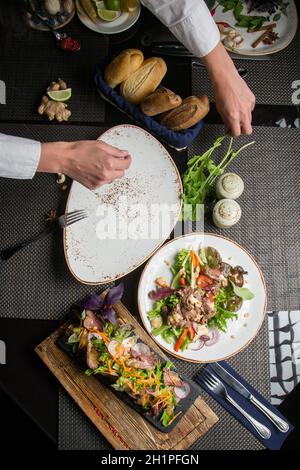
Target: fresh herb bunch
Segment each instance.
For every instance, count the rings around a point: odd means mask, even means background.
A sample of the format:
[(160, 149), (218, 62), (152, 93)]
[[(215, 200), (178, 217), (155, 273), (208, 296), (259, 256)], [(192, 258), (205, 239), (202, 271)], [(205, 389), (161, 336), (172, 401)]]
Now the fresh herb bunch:
[[(237, 23), (234, 26), (246, 28), (249, 30), (259, 30), (264, 24), (266, 22), (270, 21), (270, 16), (255, 15), (247, 15), (243, 14), (244, 3), (243, 0), (219, 0), (219, 4), (223, 7), (223, 12), (226, 12), (232, 10)], [(290, 2), (282, 0), (247, 0), (249, 7), (248, 11), (249, 13), (255, 10), (259, 12), (265, 12), (269, 15), (276, 14), (273, 18), (273, 21), (277, 21), (281, 18), (281, 14), (276, 12), (280, 11), (285, 15), (287, 15), (287, 8)]]
[(204, 205), (212, 194), (214, 182), (219, 176), (223, 174), (226, 168), (241, 151), (254, 143), (254, 141), (244, 145), (235, 151), (232, 150), (233, 142), (233, 138), (230, 139), (229, 146), (224, 156), (219, 164), (217, 165), (212, 158), (214, 151), (221, 146), (225, 136), (223, 136), (216, 139), (212, 147), (200, 156), (195, 156), (188, 161), (188, 168), (183, 177), (183, 206), (182, 219), (196, 221), (197, 219), (196, 205)]

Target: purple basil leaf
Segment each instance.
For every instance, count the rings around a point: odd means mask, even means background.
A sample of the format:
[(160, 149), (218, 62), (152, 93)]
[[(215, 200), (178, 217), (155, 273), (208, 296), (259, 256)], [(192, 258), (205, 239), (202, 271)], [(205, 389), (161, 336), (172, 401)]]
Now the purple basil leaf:
[(158, 288), (155, 290), (151, 290), (153, 291), (149, 292), (149, 297), (153, 300), (160, 300), (171, 295), (175, 292), (175, 289), (173, 289), (169, 287), (164, 287), (166, 288)]
[(120, 284), (116, 286), (111, 288), (107, 294), (104, 300), (104, 306), (107, 307), (105, 306), (109, 307), (120, 301), (123, 295), (124, 291), (124, 285), (125, 284), (121, 283)]
[(108, 321), (112, 323), (116, 323), (117, 319), (117, 317), (116, 313), (112, 307), (106, 307), (102, 310), (101, 314), (102, 318), (106, 321)]
[(90, 310), (91, 310), (95, 311), (101, 309), (101, 308), (103, 305), (103, 299), (100, 298), (99, 295), (94, 293), (85, 298), (85, 299), (78, 304), (80, 308), (81, 307), (85, 309)]

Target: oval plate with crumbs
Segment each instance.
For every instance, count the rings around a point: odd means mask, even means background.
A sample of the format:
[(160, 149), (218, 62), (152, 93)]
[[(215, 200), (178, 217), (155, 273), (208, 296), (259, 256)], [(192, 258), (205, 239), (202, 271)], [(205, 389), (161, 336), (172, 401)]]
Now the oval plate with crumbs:
[(84, 208), (89, 213), (87, 218), (66, 228), (64, 232), (64, 248), (67, 264), (74, 277), (80, 282), (87, 284), (99, 284), (111, 282), (124, 276), (142, 264), (161, 246), (171, 233), (179, 217), (181, 209), (182, 186), (179, 173), (169, 153), (151, 134), (134, 125), (119, 125), (103, 133), (99, 139), (118, 148), (128, 150), (132, 158), (132, 162), (124, 177), (94, 190), (89, 190), (77, 182), (73, 181), (67, 203), (66, 212)]

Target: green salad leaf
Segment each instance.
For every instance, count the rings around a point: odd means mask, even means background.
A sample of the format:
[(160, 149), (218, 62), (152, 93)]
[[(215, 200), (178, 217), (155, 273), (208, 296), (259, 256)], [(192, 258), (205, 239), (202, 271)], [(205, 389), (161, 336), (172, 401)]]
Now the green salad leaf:
[(233, 291), (236, 295), (244, 300), (251, 300), (255, 297), (253, 293), (247, 288), (243, 287), (239, 287), (233, 283), (232, 284), (231, 282)]

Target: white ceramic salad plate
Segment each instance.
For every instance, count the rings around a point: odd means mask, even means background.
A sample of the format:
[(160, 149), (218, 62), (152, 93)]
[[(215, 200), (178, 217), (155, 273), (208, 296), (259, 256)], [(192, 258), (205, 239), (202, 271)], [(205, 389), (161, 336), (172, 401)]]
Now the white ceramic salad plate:
[[(77, 0), (76, 5), (77, 13), (80, 20), (86, 27), (96, 32), (103, 34), (117, 34), (126, 31), (136, 23), (140, 15), (141, 8), (139, 3), (138, 8), (133, 12), (122, 12), (118, 18), (111, 22), (104, 21), (99, 18), (97, 20), (93, 21), (86, 15), (81, 6), (79, 1)], [(104, 0), (103, 3), (103, 8), (104, 6)]]
[[(258, 55), (267, 55), (276, 53), (286, 48), (292, 41), (297, 31), (298, 22), (297, 9), (294, 0), (285, 0), (290, 3), (287, 7), (287, 15), (280, 13), (280, 19), (276, 21), (273, 20), (274, 15), (271, 15), (269, 23), (265, 23), (265, 25), (276, 22), (277, 24), (274, 32), (278, 33), (279, 37), (273, 44), (269, 45), (261, 43), (256, 48), (250, 47), (254, 42), (263, 32), (248, 33), (246, 28), (236, 27), (235, 25), (236, 21), (232, 10), (223, 13), (223, 8), (221, 5), (217, 6), (213, 17), (216, 23), (221, 22), (227, 23), (232, 27), (238, 30), (241, 35), (244, 39), (244, 43), (242, 47), (231, 51), (236, 54), (253, 56)], [(258, 16), (268, 16), (268, 14), (266, 13), (257, 12)], [(247, 14), (247, 6), (244, 6), (244, 14)], [(252, 11), (251, 15), (255, 15), (256, 13)]]
[[(85, 208), (89, 217), (66, 228), (64, 232), (64, 245), (66, 261), (71, 272), (77, 280), (83, 283), (96, 285), (113, 281), (127, 274), (146, 261), (169, 236), (179, 218), (181, 207), (182, 184), (177, 168), (167, 150), (150, 134), (137, 126), (125, 124), (113, 127), (100, 136), (101, 140), (120, 149), (126, 149), (132, 157), (132, 162), (124, 177), (93, 191), (86, 188), (77, 182), (73, 182), (67, 203), (66, 212)], [(166, 215), (162, 221), (160, 213)]]
[[(175, 239), (163, 245), (148, 262), (142, 274), (138, 289), (138, 305), (141, 318), (147, 331), (159, 345), (170, 354), (184, 360), (199, 363), (204, 363), (224, 360), (235, 355), (245, 348), (255, 338), (264, 320), (266, 309), (266, 287), (262, 272), (253, 257), (237, 243), (227, 238), (218, 235), (207, 233), (194, 233)], [(197, 351), (189, 349), (174, 351), (174, 344), (169, 344), (160, 336), (153, 336), (150, 322), (147, 315), (155, 303), (148, 295), (155, 287), (155, 280), (160, 277), (164, 278), (170, 283), (173, 276), (169, 267), (174, 263), (176, 254), (183, 248), (192, 249), (198, 252), (200, 245), (204, 247), (210, 246), (219, 251), (223, 261), (233, 266), (242, 266), (247, 273), (245, 286), (254, 294), (254, 298), (243, 302), (242, 308), (239, 310), (237, 318), (228, 320), (226, 333), (220, 332), (219, 339), (215, 344), (203, 347)]]

